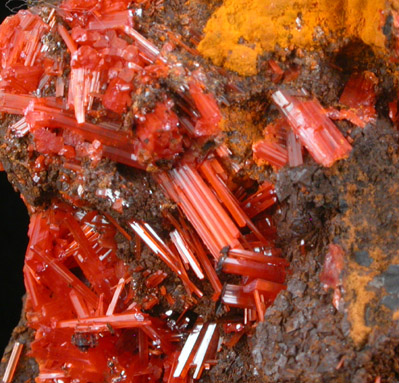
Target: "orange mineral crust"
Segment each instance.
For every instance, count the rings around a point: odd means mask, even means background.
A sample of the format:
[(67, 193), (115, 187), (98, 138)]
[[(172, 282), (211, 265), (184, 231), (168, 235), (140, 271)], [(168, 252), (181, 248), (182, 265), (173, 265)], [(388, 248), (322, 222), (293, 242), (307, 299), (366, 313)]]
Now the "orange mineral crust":
[(258, 73), (257, 61), (258, 57), (277, 48), (291, 48), (296, 47), (308, 50), (318, 49), (320, 45), (335, 44), (340, 40), (348, 39), (357, 39), (370, 46), (377, 52), (384, 53), (391, 53), (388, 48), (388, 42), (383, 31), (383, 27), (392, 11), (394, 19), (398, 17), (398, 4), (394, 1), (380, 0), (376, 1), (342, 0), (332, 2), (327, 0), (300, 0), (293, 3), (288, 0), (281, 1), (269, 0), (226, 0), (213, 14), (205, 28), (205, 34), (199, 45), (199, 51), (215, 63), (245, 76), (250, 76)]

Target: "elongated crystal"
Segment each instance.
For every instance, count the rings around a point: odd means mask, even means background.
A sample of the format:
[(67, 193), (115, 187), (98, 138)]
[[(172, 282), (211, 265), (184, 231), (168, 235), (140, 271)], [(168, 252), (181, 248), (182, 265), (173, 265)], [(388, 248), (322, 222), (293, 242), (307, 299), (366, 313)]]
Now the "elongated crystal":
[(215, 165), (216, 159), (204, 161), (204, 162), (201, 166), (201, 171), (218, 195), (221, 200), (234, 218), (237, 224), (241, 227), (246, 226), (247, 222), (247, 218), (236, 200), (233, 195), (220, 178), (216, 172), (213, 165)]
[(37, 257), (40, 261), (44, 262), (47, 267), (46, 273), (42, 274), (42, 278), (46, 281), (49, 288), (54, 289), (63, 289), (67, 290), (69, 286), (74, 288), (92, 307), (97, 307), (98, 301), (98, 297), (85, 285), (61, 263), (55, 259), (52, 259), (41, 251), (35, 251)]
[(341, 273), (343, 269), (344, 265), (344, 253), (341, 247), (334, 244), (330, 244), (328, 248), (327, 254), (326, 254), (322, 271), (320, 274), (320, 280), (326, 288), (330, 288), (330, 287), (334, 289), (339, 286)]
[(375, 123), (376, 121), (377, 113), (375, 109), (376, 97), (376, 93), (375, 88), (378, 83), (378, 79), (374, 73), (367, 71), (364, 72), (352, 74), (345, 86), (344, 90), (340, 98), (340, 103), (352, 109), (365, 124), (370, 122)]
[(224, 288), (223, 293), (221, 297), (221, 302), (226, 305), (231, 307), (246, 308), (255, 308), (255, 302), (253, 296), (253, 294), (244, 292), (244, 286), (234, 285), (230, 284), (226, 284)]
[(118, 29), (122, 29), (126, 26), (131, 28), (134, 26), (133, 17), (133, 10), (122, 10), (124, 11), (115, 12), (103, 15), (102, 17), (92, 21), (88, 23), (88, 30), (97, 30)]
[(261, 213), (276, 203), (277, 199), (275, 193), (274, 185), (266, 181), (261, 185), (259, 187), (256, 193), (253, 194), (240, 203), (246, 214), (251, 218), (252, 218)]
[(17, 342), (15, 342), (10, 356), (8, 361), (4, 375), (2, 381), (5, 383), (11, 383), (13, 380), (14, 376), (23, 348), (24, 344)]
[(221, 113), (217, 105), (216, 101), (212, 95), (204, 93), (200, 86), (195, 82), (191, 82), (189, 89), (190, 94), (194, 101), (196, 107), (201, 114), (201, 118), (196, 122), (195, 131), (195, 135), (199, 137), (204, 136), (211, 136), (216, 134), (220, 131), (219, 124), (222, 118)]
[(282, 250), (272, 248), (267, 250), (263, 250), (259, 252), (249, 251), (251, 250), (237, 249), (229, 249), (229, 255), (258, 262), (275, 265), (277, 266), (288, 267), (290, 263), (286, 259), (275, 256), (280, 254)]
[(204, 275), (201, 269), (201, 267), (195, 256), (186, 242), (183, 236), (175, 229), (170, 235), (172, 241), (183, 259), (187, 259), (187, 261), (196, 275), (200, 279), (204, 279)]
[(273, 100), (290, 124), (294, 132), (298, 137), (301, 142), (307, 149), (315, 160), (317, 162), (325, 166), (330, 166), (336, 161), (347, 157), (351, 150), (351, 146), (342, 134), (327, 116), (324, 109), (316, 99), (309, 99), (306, 93), (297, 94), (284, 90), (278, 90), (272, 96)]
[(109, 331), (109, 325), (116, 329), (125, 328), (132, 328), (145, 326), (151, 324), (151, 321), (146, 319), (142, 314), (132, 313), (128, 313), (108, 315), (101, 317), (89, 317), (67, 320), (62, 321), (58, 322), (57, 327), (60, 328), (80, 328), (85, 329), (90, 331), (90, 327), (95, 331)]
[(77, 50), (77, 46), (74, 40), (72, 39), (67, 30), (63, 25), (59, 24), (58, 25), (58, 31), (60, 35), (64, 41), (71, 54), (75, 53)]
[(289, 165), (293, 167), (302, 165), (303, 163), (302, 150), (302, 146), (300, 142), (297, 138), (293, 130), (292, 131), (291, 128), (287, 134), (287, 143), (288, 159)]
[(168, 247), (162, 240), (153, 230), (148, 224), (134, 221), (130, 221), (129, 224), (130, 226), (150, 248), (153, 252), (163, 260), (182, 280), (189, 290), (189, 291), (194, 292), (197, 296), (202, 297), (202, 293), (190, 280), (180, 262), (177, 262), (177, 258), (175, 256)]
[(211, 358), (211, 355), (216, 353), (217, 345), (218, 338), (219, 338), (217, 330), (217, 323), (209, 323), (206, 329), (206, 331), (203, 337), (200, 345), (196, 354), (194, 358), (193, 363), (195, 370), (193, 374), (193, 379), (199, 379), (204, 369), (204, 364), (207, 360)]
[(197, 341), (201, 333), (203, 327), (202, 323), (197, 324), (189, 335), (181, 351), (178, 359), (178, 363), (174, 371), (173, 375), (175, 378), (180, 377), (185, 377), (190, 367), (190, 364), (194, 358), (196, 350), (198, 347)]
[(270, 142), (267, 140), (262, 140), (253, 144), (252, 148), (255, 161), (259, 164), (266, 163), (278, 168), (285, 166), (288, 162), (288, 153), (286, 148), (279, 144), (274, 142)]
[(267, 280), (279, 283), (284, 283), (285, 279), (286, 273), (283, 267), (269, 264), (260, 263), (244, 259), (240, 259), (228, 257), (223, 260), (222, 267), (224, 272), (238, 275), (249, 276), (253, 278), (258, 278)]

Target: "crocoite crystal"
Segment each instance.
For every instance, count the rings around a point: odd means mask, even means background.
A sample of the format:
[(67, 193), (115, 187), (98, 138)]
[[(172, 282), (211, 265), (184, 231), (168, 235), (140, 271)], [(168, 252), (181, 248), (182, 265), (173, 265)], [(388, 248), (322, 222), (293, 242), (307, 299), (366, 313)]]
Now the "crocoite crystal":
[(320, 275), (320, 280), (325, 288), (331, 288), (336, 289), (340, 284), (340, 276), (344, 266), (344, 253), (341, 247), (334, 244), (330, 244), (326, 253), (323, 267), (322, 271)]
[(255, 142), (252, 147), (254, 160), (260, 165), (264, 163), (271, 164), (276, 170), (284, 166), (288, 163), (288, 149), (286, 143), (287, 132), (290, 129), (287, 122), (283, 119), (279, 119), (273, 123), (269, 124), (265, 129), (264, 132), (265, 139)]
[[(56, 129), (72, 129), (82, 135), (88, 141), (99, 140), (104, 147), (101, 154), (118, 162), (137, 167), (162, 159), (172, 160), (183, 150), (182, 144), (185, 133), (208, 140), (218, 134), (221, 115), (213, 96), (205, 91), (202, 83), (182, 67), (181, 74), (187, 84), (182, 96), (190, 106), (180, 113), (182, 122), (174, 110), (179, 108), (166, 97), (158, 103), (154, 111), (138, 115), (136, 135), (119, 139), (122, 133), (104, 126), (96, 127), (87, 121), (88, 116), (106, 116), (117, 119), (132, 106), (136, 89), (132, 82), (157, 85), (158, 79), (168, 77), (170, 66), (153, 44), (135, 30), (132, 11), (126, 9), (130, 1), (111, 3), (100, 1), (82, 4), (64, 0), (57, 11), (66, 24), (58, 24), (52, 30), (50, 24), (56, 24), (53, 14), (49, 25), (28, 11), (22, 11), (6, 20), (0, 31), (0, 48), (2, 56), (2, 67), (0, 89), (4, 93), (0, 108), (4, 112), (28, 115), (27, 122), (33, 130), (38, 123), (34, 121), (40, 115), (41, 127)], [(60, 36), (71, 55), (69, 77), (64, 77), (65, 63), (54, 59), (42, 48), (41, 37), (48, 32)], [(27, 110), (27, 95), (33, 91), (44, 90), (54, 81), (58, 99), (35, 103)], [(10, 93), (22, 94), (21, 99), (11, 100)], [(193, 126), (192, 131), (188, 132), (180, 126)], [(186, 136), (186, 146), (190, 146), (190, 141)], [(55, 149), (44, 148), (45, 153)], [(67, 85), (69, 94), (64, 94)]]
[[(35, 341), (32, 345), (32, 354), (38, 361), (41, 373), (39, 378), (46, 382), (52, 375), (62, 370), (63, 378), (74, 379), (81, 382), (102, 381), (117, 378), (124, 371), (126, 381), (134, 381), (134, 377), (143, 374), (150, 375), (157, 373), (143, 365), (137, 370), (133, 368), (136, 358), (147, 358), (148, 362), (161, 368), (166, 361), (161, 362), (158, 356), (143, 355), (136, 338), (145, 338), (145, 342), (159, 341), (159, 348), (168, 351), (175, 349), (170, 342), (171, 333), (160, 327), (158, 321), (142, 313), (138, 305), (132, 305), (134, 298), (134, 292), (124, 278), (128, 273), (128, 269), (116, 256), (116, 243), (107, 239), (107, 249), (101, 246), (105, 238), (111, 238), (115, 231), (113, 226), (97, 214), (80, 212), (59, 204), (60, 206), (32, 216), (29, 247), (26, 255), (25, 274), (25, 283), (28, 294), (27, 315), (29, 325), (36, 329)], [(92, 340), (87, 350), (80, 349), (70, 342), (72, 334), (76, 337), (89, 333)], [(89, 287), (75, 276), (77, 267), (82, 271), (89, 283)], [(108, 367), (111, 360), (119, 367), (113, 369)], [(120, 342), (126, 342), (126, 349), (120, 349)], [(91, 368), (83, 368), (88, 362)], [(125, 289), (123, 296), (119, 293)], [(130, 329), (128, 333), (124, 329)]]
[(371, 123), (375, 123), (377, 115), (375, 107), (376, 99), (376, 93), (375, 88), (378, 83), (378, 79), (374, 73), (366, 71), (361, 73), (356, 73), (351, 76), (346, 84), (341, 96), (339, 102), (357, 115), (364, 124)]
[(351, 146), (339, 130), (327, 116), (325, 111), (319, 102), (315, 99), (309, 98), (305, 91), (300, 94), (293, 93), (282, 89), (275, 92), (272, 96), (273, 100), (287, 120), (295, 133), (301, 142), (307, 149), (315, 160), (317, 162), (325, 166), (330, 166), (336, 161), (340, 159), (346, 158), (351, 150)]
[[(214, 363), (222, 327), (213, 322), (205, 323), (200, 316), (191, 329), (187, 329), (188, 314), (210, 289), (202, 287), (209, 281), (213, 301), (221, 301), (228, 311), (229, 307), (243, 308), (242, 324), (233, 323), (241, 330), (226, 344), (233, 346), (255, 321), (262, 321), (267, 308), (284, 285), (288, 264), (275, 244), (276, 229), (268, 211), (277, 201), (273, 185), (266, 181), (252, 194), (235, 188), (230, 175), (223, 165), (231, 156), (227, 148), (219, 147), (217, 154), (221, 161), (211, 153), (200, 161), (195, 155), (203, 152), (203, 144), (219, 135), (222, 116), (214, 96), (206, 90), (201, 71), (191, 72), (179, 63), (170, 64), (163, 54), (170, 48), (160, 49), (136, 30), (128, 0), (65, 0), (49, 13), (46, 23), (27, 10), (7, 19), (0, 29), (1, 74), (0, 91), (0, 112), (19, 115), (19, 119), (9, 130), (16, 137), (32, 136), (29, 150), (39, 171), (47, 161), (59, 160), (66, 169), (81, 174), (84, 159), (88, 159), (95, 168), (103, 157), (142, 170), (167, 163), (166, 171), (155, 173), (154, 177), (177, 207), (173, 214), (165, 209), (165, 219), (173, 227), (168, 235), (161, 237), (149, 224), (130, 217), (123, 222), (91, 209), (77, 197), (64, 196), (70, 205), (55, 199), (46, 210), (32, 211), (29, 233), (30, 240), (25, 260), (24, 275), (27, 294), (27, 321), (35, 333), (31, 354), (39, 364), (38, 382), (48, 383), (58, 381), (81, 383), (125, 381), (183, 383), (197, 379)], [(117, 255), (116, 231), (129, 243), (135, 238), (135, 256), (139, 260), (143, 244), (166, 265), (165, 270), (134, 270), (143, 276), (144, 299), (137, 299), (131, 270)], [(184, 308), (173, 325), (167, 319), (169, 310), (158, 319), (148, 314), (163, 301), (172, 308), (177, 302), (165, 285), (172, 274), (185, 289)], [(278, 166), (300, 164), (301, 147), (293, 136), (289, 141), (285, 133), (276, 142), (285, 153)], [(61, 58), (51, 56), (42, 41), (46, 33), (63, 42), (68, 53)], [(183, 86), (169, 95), (158, 85), (169, 76), (177, 71)], [(139, 107), (147, 86), (160, 90), (153, 107)], [(234, 275), (235, 284), (222, 284), (219, 272)], [(116, 198), (112, 206), (114, 211), (122, 214), (124, 200)]]

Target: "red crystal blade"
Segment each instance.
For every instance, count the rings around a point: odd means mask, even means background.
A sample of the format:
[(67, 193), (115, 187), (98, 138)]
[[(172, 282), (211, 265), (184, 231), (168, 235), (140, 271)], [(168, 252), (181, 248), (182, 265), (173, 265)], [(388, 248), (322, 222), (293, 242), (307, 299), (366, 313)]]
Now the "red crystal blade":
[(305, 98), (308, 95), (296, 95), (284, 90), (279, 90), (272, 95), (272, 99), (286, 118), (304, 146), (308, 149), (315, 161), (325, 166), (330, 166), (336, 161), (347, 157), (352, 148), (338, 129), (326, 115), (325, 111), (317, 100)]

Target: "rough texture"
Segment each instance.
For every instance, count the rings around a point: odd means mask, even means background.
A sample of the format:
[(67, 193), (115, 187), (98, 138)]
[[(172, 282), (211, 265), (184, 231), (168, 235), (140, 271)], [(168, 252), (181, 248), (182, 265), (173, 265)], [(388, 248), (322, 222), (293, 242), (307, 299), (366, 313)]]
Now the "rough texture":
[[(273, 306), (267, 311), (264, 323), (258, 326), (253, 351), (255, 361), (268, 382), (369, 382), (379, 376), (385, 381), (394, 382), (399, 378), (398, 361), (395, 351), (399, 345), (397, 322), (394, 314), (398, 309), (396, 286), (397, 240), (395, 233), (399, 214), (396, 210), (398, 194), (396, 190), (399, 174), (397, 158), (397, 134), (386, 121), (379, 121), (377, 126), (355, 131), (353, 135), (356, 141), (351, 157), (328, 170), (315, 167), (305, 167), (283, 171), (278, 175), (277, 190), (283, 204), (278, 226), (283, 246), (291, 256), (293, 274), (289, 280), (287, 291), (280, 294)], [(319, 278), (327, 248), (327, 243), (339, 243), (345, 250), (345, 264), (342, 280), (342, 299), (338, 305), (338, 310), (334, 308), (332, 291), (325, 291)], [(300, 240), (305, 242), (306, 254), (300, 254)], [(292, 243), (296, 243), (299, 250), (293, 250)]]
[[(393, 101), (395, 85), (392, 66), (375, 57), (371, 48), (356, 40), (335, 43), (326, 51), (306, 52), (280, 48), (259, 58), (249, 38), (237, 39), (238, 54), (232, 53), (232, 65), (242, 61), (242, 51), (254, 51), (246, 62), (252, 72), (255, 61), (259, 75), (246, 78), (214, 66), (176, 43), (177, 49), (169, 58), (182, 60), (191, 70), (201, 65), (207, 73), (206, 84), (223, 106), (225, 119), (222, 138), (233, 154), (226, 165), (236, 164), (235, 182), (250, 188), (267, 179), (276, 180), (281, 209), (276, 211), (280, 244), (287, 258), (292, 262), (287, 291), (281, 294), (266, 314), (265, 322), (259, 325), (249, 345), (245, 336), (232, 348), (222, 346), (217, 365), (203, 378), (204, 382), (222, 382), (229, 380), (239, 383), (272, 382), (370, 382), (378, 377), (392, 383), (399, 379), (397, 353), (399, 338), (397, 326), (399, 303), (397, 284), (399, 264), (396, 253), (399, 244), (395, 234), (399, 225), (397, 134), (388, 118), (387, 101)], [(15, 120), (5, 116), (1, 130), (0, 158), (14, 187), (19, 190), (30, 205), (37, 208), (47, 206), (53, 197), (62, 198), (69, 203), (83, 202), (87, 209), (96, 209), (113, 217), (123, 226), (130, 216), (149, 222), (158, 232), (166, 234), (168, 228), (161, 217), (163, 209), (174, 211), (175, 207), (162, 193), (149, 174), (104, 160), (95, 167), (88, 161), (75, 168), (61, 161), (49, 163), (28, 147), (32, 144), (30, 137), (19, 139), (5, 130)], [(372, 69), (379, 79), (377, 108), (380, 116), (377, 126), (367, 126), (363, 131), (347, 122), (338, 122), (342, 133), (354, 140), (354, 149), (349, 159), (338, 163), (328, 170), (320, 167), (307, 155), (303, 166), (291, 169), (285, 168), (276, 175), (270, 166), (257, 166), (252, 159), (251, 143), (263, 135), (263, 129), (279, 115), (269, 99), (278, 86), (297, 89), (304, 88), (326, 106), (338, 106), (339, 95), (352, 72)], [(209, 15), (220, 5), (216, 2), (188, 2), (172, 1), (150, 3), (137, 20), (137, 28), (160, 46), (174, 32), (174, 41), (181, 38), (193, 50)], [(319, 278), (328, 244), (334, 242), (345, 250), (345, 270), (339, 290), (343, 299), (333, 308), (333, 291), (325, 291)], [(181, 80), (172, 74), (159, 82), (159, 88), (142, 86), (142, 92), (135, 100), (133, 108), (151, 110), (162, 93), (169, 93), (177, 100)], [(146, 249), (139, 260), (132, 260), (134, 246), (118, 235), (118, 255), (129, 262), (132, 269), (142, 268), (149, 272), (168, 268)], [(176, 277), (169, 276), (165, 283), (168, 291), (176, 301), (173, 311), (182, 312), (184, 288)], [(201, 315), (208, 319), (220, 319), (223, 310), (208, 299), (203, 299), (190, 316)], [(284, 74), (280, 81), (274, 81), (269, 59), (277, 59)], [(133, 272), (139, 301), (144, 295), (142, 270)], [(169, 307), (163, 299), (150, 313), (155, 316)], [(368, 41), (361, 29), (352, 33), (373, 46), (381, 44)], [(133, 117), (131, 112), (124, 117), (123, 129), (129, 128)], [(210, 285), (206, 282), (198, 286), (209, 296)], [(38, 372), (31, 364), (26, 369), (31, 378)], [(15, 382), (21, 383), (27, 381), (27, 376), (17, 375)], [(365, 7), (364, 13), (373, 13), (373, 24), (377, 13)], [(222, 282), (234, 281), (235, 277), (221, 277)], [(121, 206), (115, 204), (117, 199), (122, 199)], [(219, 13), (232, 2), (226, 2)], [(201, 155), (208, 153), (205, 147)]]
[(258, 73), (258, 57), (265, 52), (274, 50), (277, 45), (283, 48), (295, 46), (304, 49), (311, 49), (318, 44), (326, 45), (340, 38), (358, 38), (368, 45), (378, 50), (383, 50), (385, 46), (385, 36), (380, 27), (381, 21), (381, 11), (383, 16), (388, 15), (391, 9), (395, 7), (394, 2), (377, 1), (371, 2), (349, 1), (337, 1), (333, 3), (324, 0), (314, 1), (303, 0), (297, 1), (293, 5), (289, 0), (280, 2), (268, 1), (227, 0), (212, 16), (205, 27), (205, 35), (199, 46), (199, 50), (216, 64), (235, 71), (244, 76), (250, 76)]

